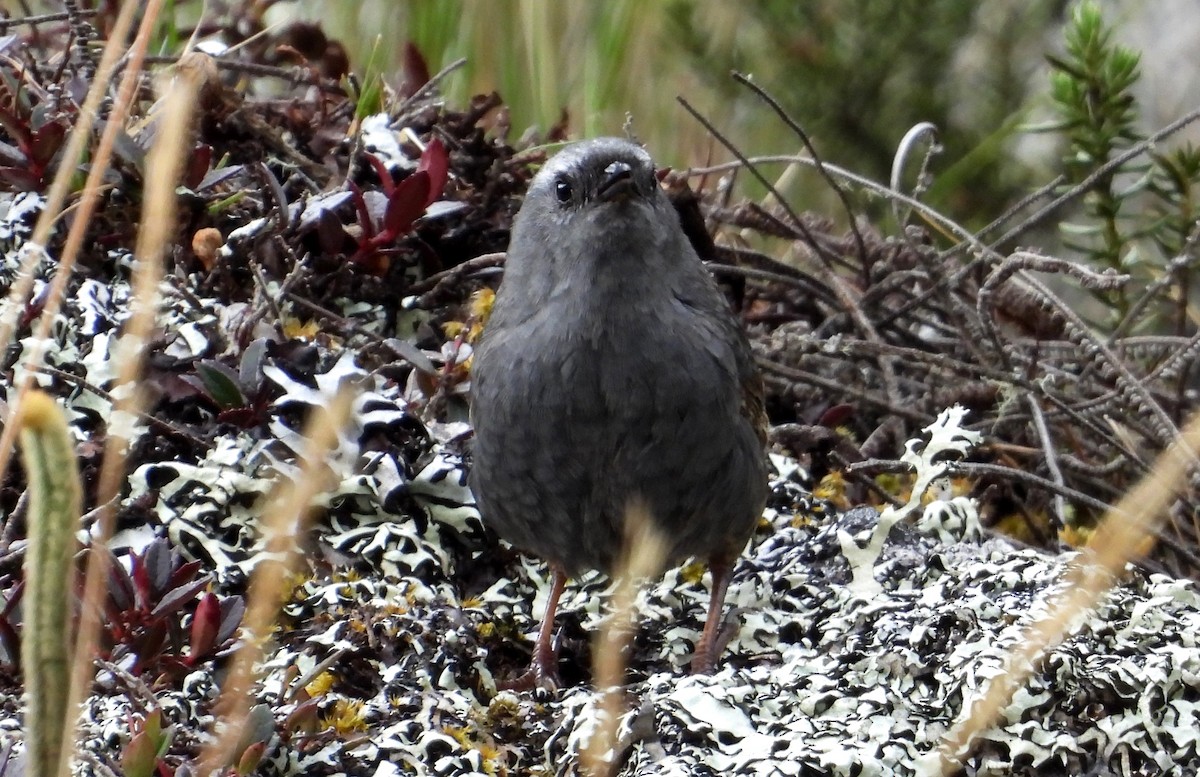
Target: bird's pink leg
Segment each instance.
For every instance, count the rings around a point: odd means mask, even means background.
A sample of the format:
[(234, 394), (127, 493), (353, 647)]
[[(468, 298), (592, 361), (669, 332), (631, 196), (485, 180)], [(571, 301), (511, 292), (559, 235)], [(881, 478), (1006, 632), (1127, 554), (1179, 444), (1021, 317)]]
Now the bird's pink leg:
[(737, 556), (726, 552), (719, 552), (710, 558), (709, 566), (712, 576), (712, 590), (705, 624), (691, 664), (691, 673), (696, 674), (711, 674), (715, 667), (717, 656), (717, 641), (721, 628), (723, 618), (724, 602), (733, 566)]
[(557, 654), (552, 644), (556, 610), (567, 580), (566, 572), (557, 566), (551, 566), (552, 580), (546, 609), (532, 655), (530, 668), (522, 675), (499, 686), (503, 690), (523, 691), (539, 687), (553, 690), (558, 687)]

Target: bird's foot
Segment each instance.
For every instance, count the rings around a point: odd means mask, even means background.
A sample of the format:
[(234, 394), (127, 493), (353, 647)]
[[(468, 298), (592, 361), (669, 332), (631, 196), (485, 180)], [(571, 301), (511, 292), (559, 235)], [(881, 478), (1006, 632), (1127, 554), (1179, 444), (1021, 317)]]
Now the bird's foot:
[(711, 675), (715, 669), (715, 657), (711, 648), (706, 650), (703, 643), (697, 647), (690, 666), (690, 673), (694, 675)]
[(497, 686), (499, 690), (519, 692), (541, 689), (551, 692), (557, 691), (560, 685), (557, 667), (558, 663), (558, 640), (554, 640), (554, 645), (539, 643), (535, 645), (529, 669), (517, 677), (502, 683)]
[(559, 679), (556, 671), (547, 671), (533, 663), (526, 672), (514, 678), (499, 684), (497, 688), (502, 691), (523, 692), (537, 690), (543, 690), (554, 693), (559, 687)]
[(717, 670), (720, 657), (736, 635), (736, 625), (722, 619), (720, 623), (711, 629), (711, 636), (703, 635), (694, 652), (690, 666), (690, 673), (694, 675), (711, 675)]

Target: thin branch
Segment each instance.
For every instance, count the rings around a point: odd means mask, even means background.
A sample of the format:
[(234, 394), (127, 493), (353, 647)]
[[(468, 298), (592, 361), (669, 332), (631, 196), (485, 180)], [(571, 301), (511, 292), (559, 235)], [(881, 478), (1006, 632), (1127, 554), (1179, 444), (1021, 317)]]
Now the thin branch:
[[(1026, 403), (1030, 408), (1036, 431), (1042, 444), (1043, 458), (1051, 479), (1060, 490), (1066, 488), (1057, 460), (1054, 447), (1046, 421), (1036, 397), (1026, 394)], [(1055, 520), (1054, 528), (1061, 530), (1066, 524), (1066, 512), (1064, 498), (1061, 491), (1056, 491), (1053, 499)]]
[(467, 63), (467, 58), (461, 58), (450, 63), (433, 75), (430, 79), (399, 105), (394, 115), (403, 115), (404, 111), (426, 96), (434, 89), (449, 75), (463, 66)]
[(50, 13), (14, 18), (0, 19), (0, 33), (11, 27), (26, 25), (34, 26), (38, 24), (61, 21), (67, 21), (77, 17), (93, 17), (98, 13), (98, 9), (78, 9), (77, 11), (71, 12)]
[[(821, 177), (826, 181), (841, 203), (846, 215), (849, 228), (854, 236), (858, 254), (864, 265), (867, 263), (867, 254), (864, 240), (858, 228), (856, 216), (846, 193), (836, 180), (826, 169), (814, 145), (799, 123), (786, 112), (777, 100), (751, 79), (742, 73), (735, 71), (731, 74), (734, 80), (749, 88), (773, 110), (776, 114), (799, 138), (811, 157), (813, 164)], [(795, 219), (795, 214), (785, 206), (785, 210)]]
[[(185, 440), (203, 450), (212, 449), (212, 443), (164, 420), (153, 415), (140, 410), (134, 410), (134, 415), (140, 421), (151, 427), (157, 428), (165, 434)], [(37, 372), (53, 376), (95, 395), (110, 403), (115, 408), (118, 404), (117, 398), (107, 391), (92, 384), (80, 376), (46, 365), (37, 366)]]

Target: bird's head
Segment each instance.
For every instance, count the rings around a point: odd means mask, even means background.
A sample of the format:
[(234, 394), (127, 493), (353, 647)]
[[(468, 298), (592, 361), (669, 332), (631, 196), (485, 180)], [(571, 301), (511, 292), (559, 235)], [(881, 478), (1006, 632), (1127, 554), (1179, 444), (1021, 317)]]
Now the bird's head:
[(626, 279), (644, 272), (661, 277), (673, 261), (689, 251), (675, 212), (659, 185), (651, 157), (638, 145), (619, 138), (601, 138), (572, 144), (549, 160), (533, 179), (514, 225), (507, 259), (506, 278), (518, 278), (521, 285), (547, 293), (569, 286), (576, 290), (593, 287), (607, 279)]

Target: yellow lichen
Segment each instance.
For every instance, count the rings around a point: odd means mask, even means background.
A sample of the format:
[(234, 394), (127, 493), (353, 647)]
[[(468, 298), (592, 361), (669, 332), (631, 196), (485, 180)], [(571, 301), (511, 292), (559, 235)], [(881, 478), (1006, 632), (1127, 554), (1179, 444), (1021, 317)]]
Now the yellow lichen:
[(844, 474), (840, 472), (831, 472), (824, 477), (813, 490), (813, 496), (832, 503), (840, 508), (844, 509), (849, 507), (846, 494), (846, 480)]
[(321, 330), (316, 320), (304, 322), (299, 319), (287, 316), (284, 316), (281, 323), (281, 327), (284, 337), (291, 339), (308, 340), (314, 339)]
[(322, 672), (305, 686), (305, 691), (309, 694), (310, 698), (316, 698), (324, 695), (329, 692), (336, 678), (329, 672)]
[(683, 580), (691, 584), (699, 583), (707, 570), (707, 565), (700, 562), (692, 562), (681, 568), (680, 575)]
[(325, 727), (333, 728), (339, 736), (343, 737), (367, 730), (367, 722), (363, 715), (364, 704), (361, 700), (345, 699), (338, 699), (334, 704), (332, 711), (321, 719)]

